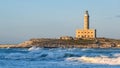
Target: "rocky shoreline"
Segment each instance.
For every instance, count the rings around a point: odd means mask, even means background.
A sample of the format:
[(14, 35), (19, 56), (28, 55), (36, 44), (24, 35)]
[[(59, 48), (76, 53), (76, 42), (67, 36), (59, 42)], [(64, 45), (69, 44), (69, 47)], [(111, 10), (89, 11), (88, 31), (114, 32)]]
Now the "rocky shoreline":
[(120, 48), (120, 40), (113, 39), (103, 38), (89, 39), (72, 39), (68, 40), (58, 39), (53, 39), (43, 38), (39, 38), (37, 39), (36, 37), (35, 39), (31, 39), (22, 43), (14, 45), (0, 45), (0, 48), (29, 48), (33, 46), (44, 48)]

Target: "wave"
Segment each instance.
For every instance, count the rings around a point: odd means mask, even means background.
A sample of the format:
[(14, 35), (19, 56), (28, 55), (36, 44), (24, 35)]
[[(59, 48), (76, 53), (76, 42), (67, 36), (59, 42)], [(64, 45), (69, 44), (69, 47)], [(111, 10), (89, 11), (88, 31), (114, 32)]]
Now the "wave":
[(80, 50), (83, 51), (92, 50), (88, 48), (84, 48)]
[(117, 53), (112, 56), (116, 57), (120, 57), (120, 53)]
[(28, 51), (39, 50), (41, 48), (34, 46), (30, 48), (29, 47)]
[[(9, 60), (7, 59), (12, 60), (23, 60), (38, 61), (66, 61), (66, 59), (69, 63), (69, 61), (74, 62), (72, 61), (86, 63), (101, 64), (116, 65), (120, 65), (120, 53), (112, 52), (114, 53), (96, 53), (94, 52), (93, 54), (93, 51), (92, 52), (88, 50), (94, 50), (95, 49), (83, 49), (83, 51), (80, 50), (82, 49), (63, 49), (59, 48), (51, 49), (51, 48), (49, 49), (36, 47), (32, 47), (28, 49), (11, 49), (13, 48), (9, 49), (2, 49), (1, 52), (0, 59)], [(86, 51), (87, 50), (89, 51)]]
[[(5, 55), (3, 55), (4, 53), (1, 55), (0, 56), (2, 56), (2, 59), (6, 59), (7, 61), (7, 59), (12, 60), (31, 60), (33, 61), (36, 60), (34, 61), (38, 60), (45, 61), (52, 60), (50, 61), (55, 60), (55, 61), (58, 60), (64, 61), (65, 58), (72, 57), (77, 57), (82, 56), (78, 53), (72, 52), (71, 50), (69, 51), (62, 49), (42, 49), (38, 47), (32, 47), (28, 49), (26, 50), (28, 51), (19, 51), (19, 50), (16, 52), (5, 53)], [(15, 49), (14, 51), (16, 51)]]
[(87, 63), (100, 64), (114, 65), (120, 65), (120, 57), (113, 58), (105, 57), (107, 56), (103, 57), (105, 56), (101, 57), (103, 56), (99, 57), (89, 57), (83, 56), (81, 57), (72, 57), (65, 59), (68, 61), (78, 61)]

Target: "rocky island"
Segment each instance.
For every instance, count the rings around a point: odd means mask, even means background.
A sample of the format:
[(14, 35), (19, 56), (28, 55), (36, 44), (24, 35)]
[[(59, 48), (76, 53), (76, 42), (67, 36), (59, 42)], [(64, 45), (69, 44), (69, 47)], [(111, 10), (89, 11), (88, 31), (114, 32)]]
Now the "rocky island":
[(56, 39), (46, 38), (34, 38), (32, 39), (31, 39), (22, 43), (14, 45), (0, 45), (0, 48), (29, 48), (33, 46), (37, 47), (46, 48), (120, 48), (120, 40), (113, 39), (103, 38), (89, 39), (79, 39), (65, 38)]

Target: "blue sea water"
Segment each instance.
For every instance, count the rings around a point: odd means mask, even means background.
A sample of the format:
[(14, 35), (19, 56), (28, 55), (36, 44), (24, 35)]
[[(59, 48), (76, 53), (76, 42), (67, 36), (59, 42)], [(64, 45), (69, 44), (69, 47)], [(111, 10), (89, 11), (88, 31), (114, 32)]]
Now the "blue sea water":
[(116, 48), (102, 49), (92, 49), (86, 48), (88, 49), (80, 48), (37, 48), (33, 47), (28, 49), (26, 48), (6, 48), (0, 49), (0, 68), (120, 68), (120, 49)]

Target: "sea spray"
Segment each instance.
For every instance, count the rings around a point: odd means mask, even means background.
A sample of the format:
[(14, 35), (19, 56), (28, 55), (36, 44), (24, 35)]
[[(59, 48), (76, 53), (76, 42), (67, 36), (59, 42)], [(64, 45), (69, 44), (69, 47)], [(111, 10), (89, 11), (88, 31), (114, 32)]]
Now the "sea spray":
[(34, 46), (30, 48), (29, 47), (28, 51), (39, 50), (41, 48)]
[(114, 58), (110, 58), (105, 56), (101, 57), (89, 57), (84, 56), (80, 57), (74, 57), (66, 58), (67, 61), (79, 61), (87, 63), (99, 64), (103, 64), (114, 65), (120, 65), (120, 57)]

